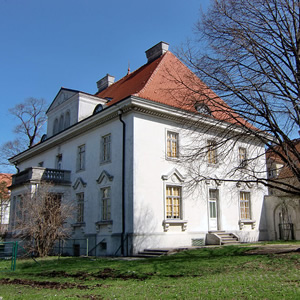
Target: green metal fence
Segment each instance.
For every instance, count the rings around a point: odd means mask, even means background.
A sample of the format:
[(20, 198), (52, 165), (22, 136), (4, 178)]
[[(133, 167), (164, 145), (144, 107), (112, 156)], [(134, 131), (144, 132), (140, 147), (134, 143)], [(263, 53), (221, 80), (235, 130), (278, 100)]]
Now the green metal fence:
[[(0, 242), (0, 260), (9, 260), (11, 261), (10, 265), (10, 269), (11, 271), (15, 271), (16, 267), (16, 262), (18, 250), (18, 242)], [(0, 263), (0, 271), (6, 271), (8, 270), (6, 263), (3, 269)]]

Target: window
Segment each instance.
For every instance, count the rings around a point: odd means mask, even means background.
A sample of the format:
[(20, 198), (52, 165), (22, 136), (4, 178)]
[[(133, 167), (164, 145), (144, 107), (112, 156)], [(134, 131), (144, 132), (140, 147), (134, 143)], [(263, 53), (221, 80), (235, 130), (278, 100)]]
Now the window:
[(102, 221), (112, 220), (111, 219), (111, 206), (110, 191), (110, 187), (106, 187), (101, 189), (101, 193), (102, 209)]
[(240, 216), (242, 220), (249, 220), (251, 219), (250, 206), (250, 193), (248, 192), (240, 192)]
[(53, 129), (53, 135), (58, 133), (59, 129), (59, 123), (57, 117), (54, 122)]
[(58, 154), (56, 157), (56, 169), (57, 169), (61, 170), (62, 168), (62, 154)]
[(83, 223), (84, 221), (84, 193), (78, 193), (76, 194), (77, 202), (77, 222), (79, 223)]
[(239, 162), (241, 167), (246, 167), (247, 165), (247, 153), (245, 148), (239, 147)]
[(62, 131), (64, 128), (64, 116), (62, 115), (60, 116), (59, 125), (59, 131)]
[(76, 167), (77, 171), (84, 170), (85, 168), (85, 145), (82, 145), (78, 147), (77, 154), (77, 165)]
[(210, 189), (209, 192), (209, 217), (212, 218), (217, 218), (217, 208), (218, 194), (218, 190), (212, 189)]
[(23, 221), (24, 211), (23, 205), (24, 206), (23, 198), (22, 196), (18, 196), (17, 200), (16, 211), (17, 222), (19, 223)]
[(211, 112), (208, 106), (202, 103), (198, 103), (195, 106), (195, 110), (196, 108), (197, 112), (207, 115), (211, 115)]
[(16, 224), (16, 212), (17, 198), (15, 195), (12, 199), (11, 208), (10, 217), (12, 229), (14, 229), (14, 228)]
[(212, 140), (211, 140), (209, 141), (208, 142), (208, 149), (207, 156), (209, 165), (210, 164), (217, 164), (218, 162), (217, 157), (216, 142)]
[(166, 189), (166, 218), (169, 219), (181, 219), (181, 187), (175, 186), (167, 186)]
[(65, 115), (64, 128), (68, 128), (70, 125), (70, 113), (68, 110)]
[(178, 152), (178, 133), (176, 133), (168, 131), (167, 134), (167, 157), (170, 158), (177, 158), (179, 153)]
[(102, 137), (102, 149), (101, 162), (109, 162), (111, 159), (111, 135), (109, 134), (107, 135)]

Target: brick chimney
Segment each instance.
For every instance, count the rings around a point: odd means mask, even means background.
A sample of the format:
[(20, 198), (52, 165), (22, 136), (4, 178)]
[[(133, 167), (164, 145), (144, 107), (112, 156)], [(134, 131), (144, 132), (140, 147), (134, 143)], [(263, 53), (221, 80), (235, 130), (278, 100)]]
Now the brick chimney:
[(146, 51), (145, 51), (147, 59), (148, 59), (148, 63), (151, 62), (157, 58), (161, 56), (168, 51), (169, 46), (170, 45), (164, 42), (160, 42), (151, 48)]
[(97, 84), (98, 92), (100, 92), (107, 88), (108, 87), (112, 84), (114, 83), (115, 79), (115, 77), (108, 74), (107, 75), (98, 81), (97, 80)]

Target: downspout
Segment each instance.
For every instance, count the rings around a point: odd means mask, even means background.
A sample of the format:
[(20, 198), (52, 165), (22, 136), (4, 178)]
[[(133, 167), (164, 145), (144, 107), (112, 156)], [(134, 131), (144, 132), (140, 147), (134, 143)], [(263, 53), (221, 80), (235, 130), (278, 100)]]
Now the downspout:
[(122, 225), (121, 244), (121, 255), (124, 256), (125, 254), (125, 249), (124, 245), (125, 237), (125, 144), (126, 124), (122, 118), (123, 111), (122, 110), (118, 110), (119, 119), (123, 126), (122, 141)]

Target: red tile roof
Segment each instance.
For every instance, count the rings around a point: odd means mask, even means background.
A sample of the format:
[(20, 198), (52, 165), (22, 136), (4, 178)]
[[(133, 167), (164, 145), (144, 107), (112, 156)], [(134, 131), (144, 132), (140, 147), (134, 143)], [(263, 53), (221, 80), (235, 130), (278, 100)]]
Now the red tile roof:
[(135, 71), (127, 75), (104, 90), (95, 95), (102, 98), (112, 98), (108, 105), (112, 105), (130, 96), (136, 96), (188, 111), (196, 113), (195, 103), (203, 103), (209, 107), (212, 117), (218, 120), (245, 125), (250, 128), (255, 128), (240, 117), (220, 98), (199, 79), (195, 74), (168, 50), (165, 54), (153, 61), (144, 65)]
[(3, 181), (7, 183), (9, 185), (11, 185), (12, 181), (12, 174), (4, 173), (0, 173), (0, 182), (4, 182)]
[[(6, 186), (10, 186), (12, 183), (12, 174), (2, 173), (0, 173), (0, 183), (5, 182), (6, 184)], [(7, 188), (6, 189), (5, 194), (7, 191), (7, 195), (10, 195), (8, 194), (9, 192)]]
[[(279, 173), (278, 177), (279, 179), (290, 178), (295, 176), (293, 172), (290, 167), (290, 166), (285, 165), (285, 164), (279, 154), (275, 153), (273, 150), (269, 149), (266, 152), (266, 157), (268, 161), (279, 163), (277, 164), (282, 164), (282, 167)], [(295, 164), (298, 168), (300, 164), (295, 155), (288, 151), (291, 154), (288, 154), (288, 158), (295, 163)], [(295, 139), (293, 142), (295, 146), (297, 152), (300, 153), (300, 139)], [(275, 152), (276, 150), (284, 155), (284, 152), (280, 146), (276, 146)]]

